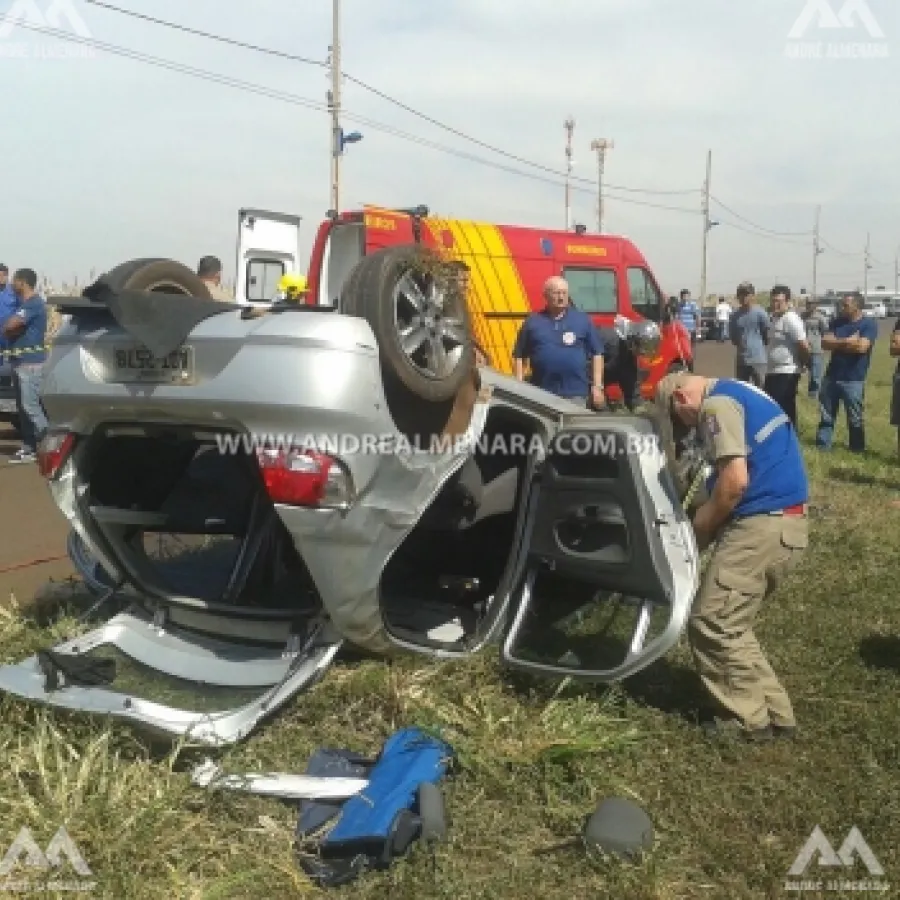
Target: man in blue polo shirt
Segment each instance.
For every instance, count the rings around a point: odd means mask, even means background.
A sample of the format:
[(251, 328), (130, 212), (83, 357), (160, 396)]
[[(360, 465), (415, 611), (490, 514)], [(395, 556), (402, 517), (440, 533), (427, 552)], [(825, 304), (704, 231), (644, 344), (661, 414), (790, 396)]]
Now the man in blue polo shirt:
[(725, 712), (724, 722), (712, 717), (703, 725), (712, 735), (733, 729), (750, 739), (793, 736), (796, 724), (790, 698), (767, 661), (753, 630), (760, 607), (801, 559), (809, 540), (807, 511), (808, 479), (799, 442), (790, 420), (777, 403), (756, 386), (734, 379), (712, 379), (682, 373), (664, 377), (657, 387), (656, 398), (662, 427), (696, 428), (708, 461), (716, 468), (707, 486), (707, 498), (692, 516), (699, 549), (715, 545), (691, 612), (687, 628), (690, 645), (702, 684), (716, 707)]
[[(603, 342), (589, 315), (571, 305), (567, 281), (560, 277), (552, 277), (544, 284), (543, 295), (546, 305), (543, 311), (530, 315), (522, 325), (513, 348), (515, 377), (524, 381), (524, 361), (529, 360), (532, 372), (532, 383), (541, 388), (585, 407), (601, 408), (605, 402), (603, 387)], [(589, 365), (593, 376), (590, 383), (588, 377)]]
[(37, 275), (32, 269), (20, 269), (14, 273), (13, 286), (20, 306), (3, 326), (2, 331), (8, 342), (16, 388), (22, 445), (17, 454), (11, 459), (10, 463), (27, 463), (36, 461), (37, 446), (49, 425), (40, 400), (43, 365), (46, 359), (45, 349), (47, 322), (47, 312), (45, 300), (37, 293)]
[(821, 342), (823, 351), (830, 351), (831, 356), (822, 381), (819, 395), (820, 419), (816, 440), (816, 447), (826, 450), (831, 448), (835, 423), (841, 401), (845, 406), (849, 435), (848, 444), (851, 452), (861, 453), (865, 451), (864, 406), (864, 390), (873, 348), (878, 334), (877, 320), (863, 316), (863, 305), (861, 293), (853, 292), (843, 296), (839, 302), (838, 315), (831, 323)]

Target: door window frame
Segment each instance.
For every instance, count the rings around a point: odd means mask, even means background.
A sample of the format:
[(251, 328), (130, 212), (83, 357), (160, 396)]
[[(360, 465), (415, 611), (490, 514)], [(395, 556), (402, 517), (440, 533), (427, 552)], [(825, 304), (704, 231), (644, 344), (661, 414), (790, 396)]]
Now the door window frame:
[(284, 260), (280, 259), (274, 259), (270, 257), (252, 257), (246, 261), (245, 297), (244, 299), (252, 303), (269, 303), (273, 302), (275, 298), (254, 298), (250, 296), (251, 287), (253, 286), (251, 280), (251, 267), (261, 264), (266, 267), (271, 266), (276, 266), (280, 267), (280, 272), (275, 282), (276, 292), (278, 280), (283, 276), (286, 270), (286, 265)]
[[(660, 324), (664, 307), (663, 295), (652, 274), (645, 266), (629, 266), (626, 271), (626, 281), (628, 285), (629, 303), (632, 311), (637, 313), (644, 319)], [(639, 272), (643, 277), (645, 295), (648, 284), (656, 294), (657, 301), (655, 309), (653, 309), (654, 315), (647, 315), (645, 311), (649, 308), (646, 304), (636, 305), (634, 301), (631, 278), (633, 272)]]
[(590, 309), (577, 302), (570, 285), (570, 301), (578, 308), (589, 315), (616, 315), (619, 311), (621, 298), (618, 269), (614, 266), (578, 266), (564, 265), (562, 269), (562, 277), (569, 283), (571, 273), (575, 272), (604, 273), (612, 274), (613, 284), (613, 296), (614, 304), (612, 309)]

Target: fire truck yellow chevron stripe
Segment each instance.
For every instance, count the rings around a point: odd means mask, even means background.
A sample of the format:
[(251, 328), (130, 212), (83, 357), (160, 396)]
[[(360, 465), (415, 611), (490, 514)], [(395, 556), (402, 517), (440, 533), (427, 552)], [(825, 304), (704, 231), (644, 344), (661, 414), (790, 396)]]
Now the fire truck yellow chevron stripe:
[(483, 347), (494, 363), (494, 347), (502, 338), (502, 332), (498, 321), (487, 318), (486, 313), (498, 311), (499, 287), (494, 280), (490, 269), (472, 241), (471, 229), (464, 223), (452, 220), (448, 225), (460, 260), (468, 266), (470, 273), (469, 307), (474, 331), (483, 335)]
[[(490, 343), (487, 349), (494, 367), (506, 373), (512, 373), (512, 349), (519, 329), (525, 316), (531, 311), (527, 296), (516, 263), (511, 256), (509, 248), (499, 228), (489, 223), (461, 222), (459, 228), (472, 251), (473, 267), (480, 272), (489, 295), (483, 299), (477, 296), (476, 301), (483, 312), (489, 314), (486, 320), (490, 337)], [(503, 318), (491, 318), (489, 313), (501, 313)]]
[[(467, 240), (458, 220), (433, 220), (428, 220), (436, 244), (445, 258), (465, 264), (469, 271), (467, 303), (469, 308), (471, 325), (474, 338), (487, 353), (492, 356), (489, 348), (497, 342), (498, 337), (496, 323), (486, 318), (484, 314), (486, 309), (493, 309), (493, 298), (483, 270), (472, 247)], [(448, 232), (453, 241), (449, 247), (442, 240), (442, 232)]]

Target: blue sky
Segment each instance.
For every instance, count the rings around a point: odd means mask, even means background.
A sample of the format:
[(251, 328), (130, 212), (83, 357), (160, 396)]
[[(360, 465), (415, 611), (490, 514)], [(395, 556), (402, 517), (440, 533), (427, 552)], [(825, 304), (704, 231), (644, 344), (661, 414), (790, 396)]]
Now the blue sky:
[[(595, 136), (616, 141), (607, 161), (607, 230), (628, 235), (643, 249), (668, 293), (699, 286), (702, 221), (698, 214), (707, 148), (713, 151), (712, 195), (738, 215), (775, 232), (811, 232), (816, 204), (822, 204), (822, 233), (829, 246), (820, 261), (820, 288), (861, 285), (866, 231), (871, 232), (874, 265), (869, 283), (893, 286), (894, 257), (900, 245), (900, 116), (900, 5), (892, 0), (867, 0), (881, 34), (873, 36), (858, 16), (844, 28), (820, 29), (815, 19), (801, 39), (808, 43), (880, 43), (888, 58), (797, 59), (786, 56), (787, 37), (808, 0), (683, 0), (679, 4), (654, 0), (342, 0), (344, 71), (428, 115), (515, 155), (559, 171), (564, 167), (564, 119), (575, 117), (575, 176), (589, 180), (574, 195), (575, 219), (594, 229), (596, 159), (588, 147)], [(329, 202), (329, 128), (326, 112), (267, 98), (101, 52), (69, 58), (61, 41), (16, 27), (0, 40), (0, 94), (5, 122), (0, 260), (12, 266), (29, 265), (59, 281), (138, 256), (172, 256), (193, 265), (204, 253), (216, 253), (233, 270), (237, 209), (251, 205), (302, 215), (307, 249)], [(510, 161), (452, 135), (347, 82), (344, 86), (345, 125), (366, 135), (344, 158), (344, 206), (426, 204), (439, 214), (555, 228), (565, 224), (562, 179)], [(327, 70), (227, 46), (126, 17), (79, 0), (29, 0), (33, 10), (63, 30), (78, 30), (65, 8), (73, 8), (92, 38), (324, 103)], [(324, 61), (331, 38), (331, 0), (111, 0), (115, 5), (209, 32)], [(745, 277), (764, 287), (778, 278), (798, 288), (811, 286), (811, 236), (777, 239), (739, 230), (753, 227), (714, 202), (709, 261), (709, 289), (728, 292)], [(353, 120), (353, 116), (538, 176), (531, 179), (437, 151)], [(626, 192), (621, 187), (694, 192), (673, 195)], [(23, 0), (0, 0), (0, 24), (5, 13)], [(661, 210), (629, 199), (675, 207)], [(846, 0), (830, 0), (836, 14)]]

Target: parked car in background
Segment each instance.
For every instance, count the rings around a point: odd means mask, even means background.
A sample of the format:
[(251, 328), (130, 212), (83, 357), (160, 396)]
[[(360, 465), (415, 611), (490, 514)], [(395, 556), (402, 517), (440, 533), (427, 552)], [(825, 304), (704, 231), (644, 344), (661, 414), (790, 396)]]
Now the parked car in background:
[(701, 309), (699, 336), (701, 340), (705, 340), (714, 338), (716, 334), (716, 304), (704, 305)]

